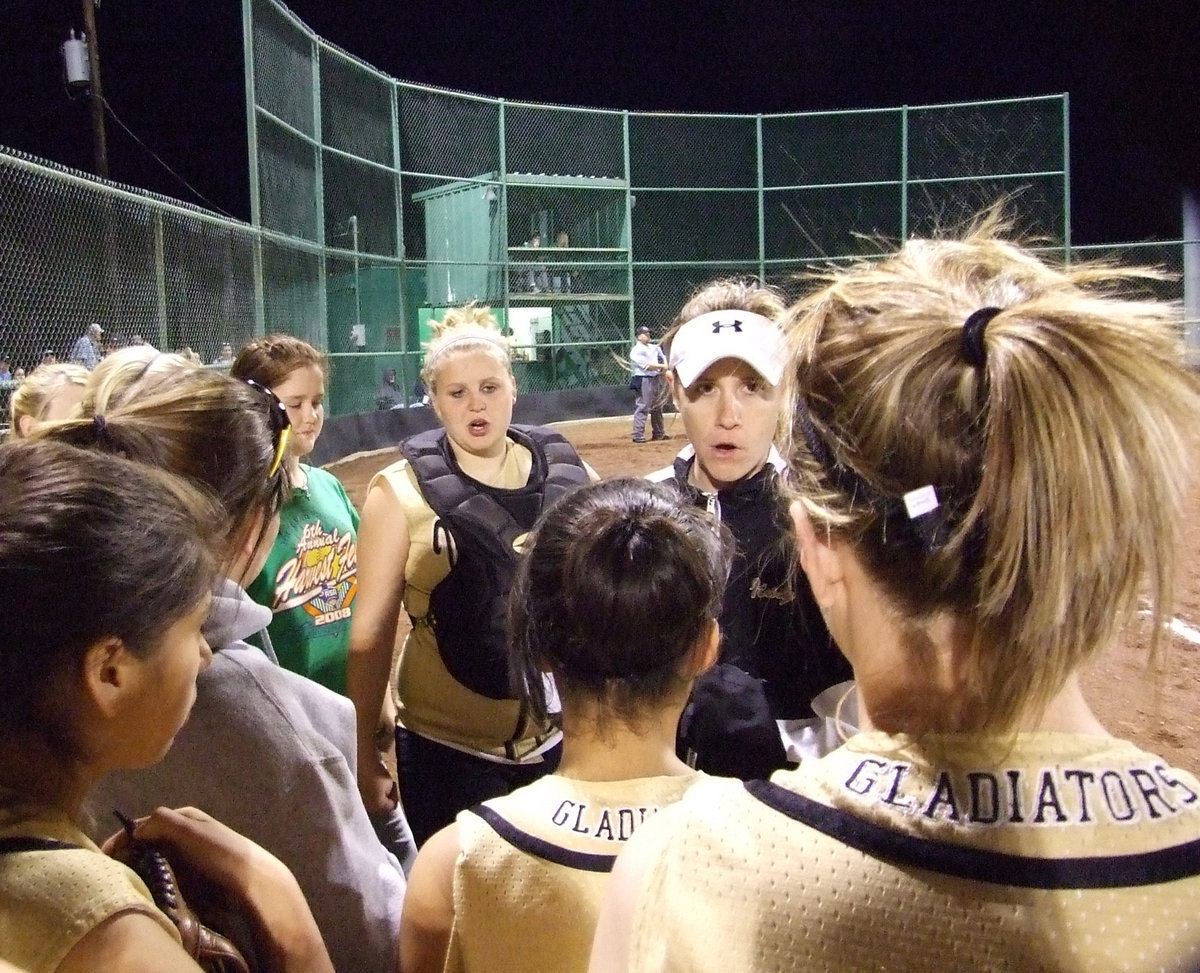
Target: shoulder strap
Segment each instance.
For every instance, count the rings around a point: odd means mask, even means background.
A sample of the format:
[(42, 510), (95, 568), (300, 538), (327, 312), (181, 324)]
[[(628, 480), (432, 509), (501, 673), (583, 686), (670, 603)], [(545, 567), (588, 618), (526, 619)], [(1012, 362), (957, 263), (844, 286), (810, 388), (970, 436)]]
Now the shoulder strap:
[(1043, 890), (1124, 888), (1159, 884), (1200, 875), (1200, 840), (1137, 854), (1064, 858), (1029, 857), (985, 850), (917, 836), (890, 829), (813, 800), (768, 781), (747, 781), (745, 787), (753, 797), (783, 814), (868, 855), (896, 865), (921, 869), (967, 880)]
[(29, 836), (14, 836), (0, 839), (0, 854), (36, 851), (63, 850), (80, 850), (82, 846), (52, 839)]

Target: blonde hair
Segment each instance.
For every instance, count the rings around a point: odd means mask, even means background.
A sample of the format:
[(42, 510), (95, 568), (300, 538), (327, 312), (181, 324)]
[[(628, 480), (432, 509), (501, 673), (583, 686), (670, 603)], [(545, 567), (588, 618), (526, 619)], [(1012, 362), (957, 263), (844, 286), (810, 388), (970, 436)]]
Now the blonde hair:
[(81, 415), (87, 417), (106, 412), (123, 402), (148, 394), (163, 384), (168, 384), (181, 374), (192, 371), (198, 367), (181, 354), (159, 352), (149, 345), (128, 346), (111, 353), (99, 362), (89, 377), (81, 405)]
[(19, 420), (23, 417), (29, 417), (37, 423), (43, 420), (53, 399), (60, 390), (68, 386), (85, 386), (89, 379), (89, 371), (82, 366), (72, 363), (51, 363), (38, 366), (29, 373), (12, 395), (10, 403), (11, 434), (15, 438), (24, 438), (25, 434), (21, 429)]
[[(1136, 608), (1147, 576), (1153, 611), (1152, 652), (1171, 606), (1175, 557), (1200, 408), (1200, 385), (1183, 363), (1178, 313), (1172, 306), (1128, 296), (1129, 285), (1158, 274), (1099, 265), (1055, 267), (997, 235), (1008, 228), (993, 209), (959, 240), (911, 240), (890, 258), (831, 273), (822, 288), (791, 308), (783, 322), (794, 357), (789, 381), (793, 420), (788, 455), (798, 496), (818, 529), (847, 539), (903, 617), (915, 665), (921, 664), (924, 623), (942, 614), (960, 620), (969, 634), (961, 664), (967, 722), (978, 728), (1011, 730), (1024, 713), (1040, 712), (1079, 664), (1111, 641)], [(928, 517), (910, 520), (901, 499), (908, 491), (932, 485), (941, 505)], [(979, 309), (998, 309), (970, 351), (964, 343), (964, 321)]]
[(41, 425), (35, 436), (130, 458), (184, 477), (213, 493), (228, 516), (226, 523), (212, 526), (228, 549), (260, 512), (269, 517), (278, 511), (289, 495), (286, 475), (282, 467), (271, 472), (277, 447), (272, 412), (279, 408), (277, 399), (219, 371), (186, 365), (164, 373), (153, 387), (145, 387), (137, 380), (122, 387), (115, 380), (117, 373), (128, 375), (128, 369), (115, 369), (106, 382), (104, 373), (99, 375), (105, 393), (93, 389), (95, 410), (75, 419)]
[(436, 375), (449, 356), (469, 352), (485, 351), (493, 355), (512, 377), (511, 359), (508, 339), (499, 332), (496, 319), (489, 307), (470, 302), (461, 308), (450, 309), (441, 321), (430, 321), (435, 335), (425, 348), (425, 360), (419, 376), (432, 395), (436, 390)]

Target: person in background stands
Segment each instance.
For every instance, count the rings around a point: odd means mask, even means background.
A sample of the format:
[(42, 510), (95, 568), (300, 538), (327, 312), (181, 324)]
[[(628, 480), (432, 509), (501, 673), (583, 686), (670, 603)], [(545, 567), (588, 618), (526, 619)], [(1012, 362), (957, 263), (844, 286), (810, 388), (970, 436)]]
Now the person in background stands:
[(95, 368), (102, 356), (101, 351), (101, 345), (103, 330), (99, 324), (93, 322), (88, 327), (84, 335), (78, 338), (73, 345), (67, 360), (73, 363), (78, 364), (90, 371)]
[(632, 347), (629, 356), (632, 369), (631, 387), (638, 393), (633, 418), (632, 440), (636, 443), (645, 443), (645, 428), (648, 416), (650, 420), (653, 440), (665, 440), (670, 437), (665, 433), (662, 408), (664, 401), (662, 374), (667, 368), (659, 346), (651, 343), (651, 333), (648, 327), (642, 326), (637, 329), (635, 343)]
[(1178, 308), (1132, 297), (1154, 274), (1096, 265), (1054, 266), (998, 236), (1004, 226), (993, 209), (961, 239), (910, 239), (890, 257), (837, 270), (788, 312), (792, 510), (800, 561), (831, 631), (855, 669), (861, 731), (827, 756), (748, 785), (708, 778), (638, 831), (618, 860), (596, 936), (591, 970), (916, 971), (952, 966), (998, 971), (1200, 970), (1200, 780), (1108, 732), (1083, 697), (1079, 673), (1150, 605), (1137, 636), (1154, 656), (1168, 630), (1183, 512), (1194, 483), (1200, 416), (1200, 382), (1185, 362)]

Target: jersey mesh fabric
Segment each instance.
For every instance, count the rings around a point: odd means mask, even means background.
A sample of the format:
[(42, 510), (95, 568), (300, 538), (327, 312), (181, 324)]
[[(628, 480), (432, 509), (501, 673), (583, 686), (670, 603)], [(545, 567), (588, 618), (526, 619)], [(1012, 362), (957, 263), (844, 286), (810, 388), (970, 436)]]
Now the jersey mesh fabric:
[[(738, 782), (711, 780), (697, 785), (680, 804), (666, 810), (634, 839), (638, 855), (652, 863), (636, 905), (630, 970), (923, 971), (932, 969), (1193, 971), (1200, 968), (1200, 875), (1118, 888), (1032, 888), (1007, 886), (993, 876), (971, 879), (888, 863), (818, 832), (763, 803)], [(909, 741), (865, 732), (825, 758), (772, 777), (783, 788), (902, 834), (1050, 862), (1069, 874), (1073, 858), (1138, 855), (1187, 845), (1200, 837), (1200, 787), (1195, 778), (1120, 740), (1041, 732), (1002, 739), (947, 738), (945, 751), (958, 754), (954, 769), (930, 761)]]
[(81, 847), (74, 849), (22, 852), (0, 855), (0, 957), (29, 973), (47, 973), (56, 970), (69, 951), (89, 932), (109, 918), (129, 911), (144, 914), (157, 922), (177, 942), (180, 936), (171, 921), (157, 909), (144, 883), (129, 868), (103, 854), (85, 835), (60, 812), (24, 802), (7, 792), (0, 795), (0, 838), (19, 836), (44, 837)]
[(493, 973), (564, 973), (586, 970), (599, 906), (608, 882), (613, 857), (643, 821), (682, 796), (702, 775), (691, 774), (620, 781), (588, 782), (552, 775), (482, 806), (493, 813), (492, 823), (471, 810), (458, 815), (461, 852), (454, 873), (455, 920), (451, 954), (455, 961), (446, 968)]

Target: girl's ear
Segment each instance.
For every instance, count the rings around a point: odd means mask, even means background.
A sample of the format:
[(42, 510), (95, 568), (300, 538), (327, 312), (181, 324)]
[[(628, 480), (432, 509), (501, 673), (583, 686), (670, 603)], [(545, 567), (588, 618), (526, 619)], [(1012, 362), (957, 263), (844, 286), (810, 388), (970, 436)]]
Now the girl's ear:
[(844, 570), (838, 552), (829, 538), (817, 532), (802, 504), (795, 500), (789, 507), (801, 566), (805, 573), (818, 606), (829, 608), (835, 596), (835, 590), (843, 580)]
[(697, 678), (712, 668), (716, 663), (719, 654), (720, 638), (720, 628), (717, 620), (712, 620), (706, 633), (702, 634), (690, 653), (691, 671), (688, 678)]
[(87, 649), (84, 656), (82, 671), (83, 691), (100, 713), (108, 717), (117, 715), (128, 689), (133, 685), (136, 659), (120, 639), (114, 636), (101, 639)]
[(32, 415), (22, 415), (17, 418), (17, 428), (19, 433), (22, 438), (28, 437), (34, 426), (35, 420)]

